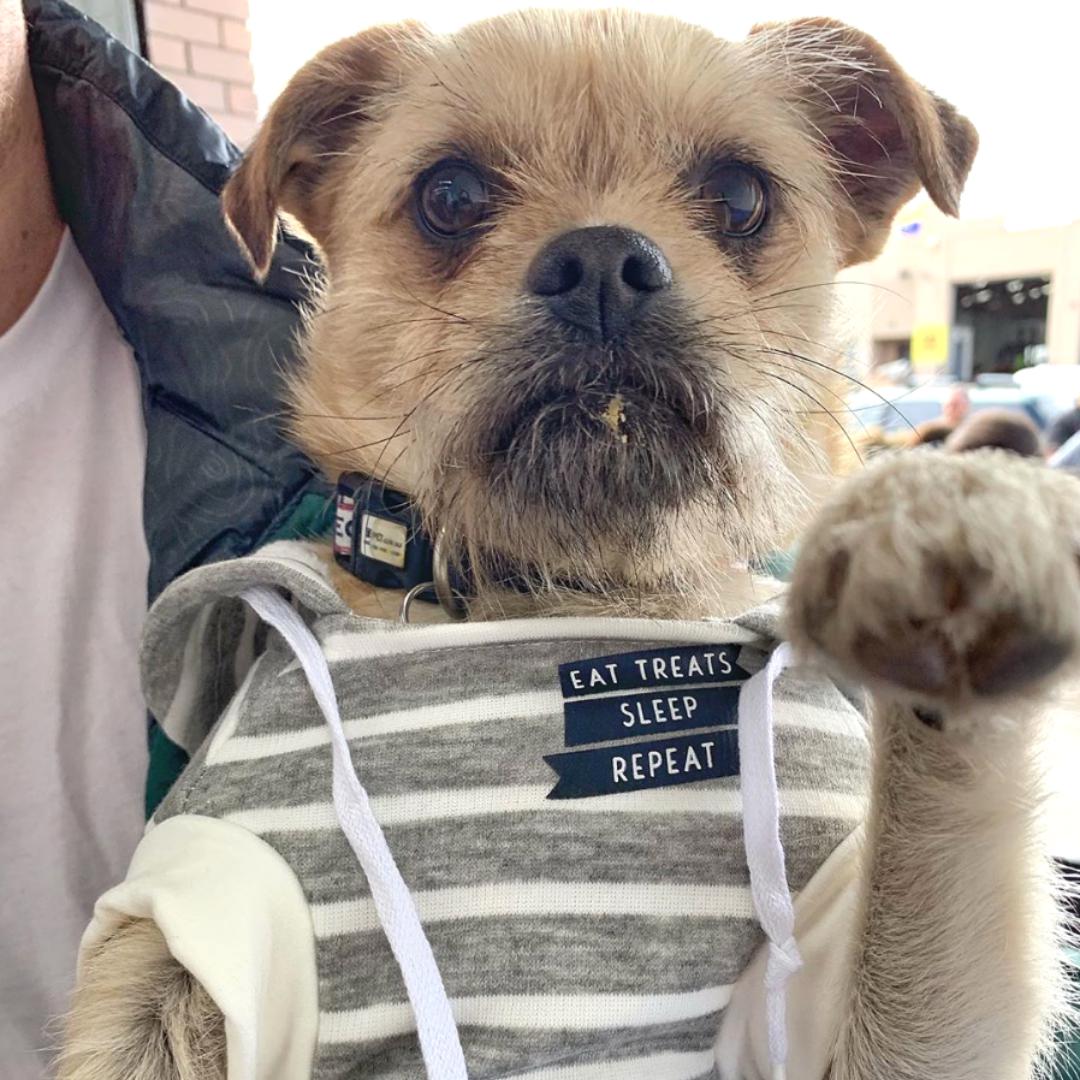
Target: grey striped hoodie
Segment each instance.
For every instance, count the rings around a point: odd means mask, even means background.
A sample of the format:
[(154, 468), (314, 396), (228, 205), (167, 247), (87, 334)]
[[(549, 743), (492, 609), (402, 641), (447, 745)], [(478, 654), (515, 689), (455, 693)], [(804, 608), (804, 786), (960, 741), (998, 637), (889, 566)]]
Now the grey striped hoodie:
[[(180, 815), (203, 815), (236, 823), (271, 845), (294, 872), (310, 908), (316, 946), (319, 1023), (312, 1077), (411, 1080), (424, 1074), (412, 1011), (360, 867), (338, 826), (330, 797), (330, 739), (293, 652), (234, 597), (255, 584), (282, 590), (305, 619), (329, 663), (352, 759), (419, 913), (452, 1006), (471, 1078), (571, 1076), (583, 1068), (656, 1061), (642, 1076), (715, 1077), (711, 1051), (730, 989), (763, 939), (752, 906), (742, 830), (737, 753), (733, 753), (733, 694), (775, 646), (776, 609), (763, 607), (732, 621), (673, 622), (567, 618), (409, 628), (354, 616), (330, 586), (310, 547), (276, 544), (259, 555), (194, 571), (168, 589), (151, 611), (142, 656), (148, 701), (169, 735), (194, 757), (154, 818), (159, 822)], [(796, 667), (781, 674), (775, 690), (776, 768), (788, 878), (795, 892), (803, 887), (861, 816), (870, 768), (865, 718), (832, 682)]]

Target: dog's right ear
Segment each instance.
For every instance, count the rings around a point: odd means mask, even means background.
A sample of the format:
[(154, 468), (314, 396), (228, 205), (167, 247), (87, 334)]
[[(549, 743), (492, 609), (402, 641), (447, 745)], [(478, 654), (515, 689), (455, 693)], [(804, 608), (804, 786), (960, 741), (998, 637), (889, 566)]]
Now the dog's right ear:
[(862, 32), (831, 19), (814, 18), (754, 27), (750, 36), (774, 56), (787, 77), (796, 108), (806, 110), (823, 152), (829, 157), (838, 189), (839, 225), (843, 266), (871, 259), (881, 250), (898, 209), (923, 185), (937, 206), (948, 215), (957, 215), (960, 194), (979, 144), (974, 126), (953, 107), (914, 81), (876, 40)]
[(334, 193), (333, 180), (351, 139), (369, 118), (376, 97), (393, 86), (410, 51), (429, 37), (421, 25), (408, 22), (371, 29), (329, 46), (298, 71), (271, 108), (243, 160), (223, 189), (221, 197), (225, 219), (246, 251), (257, 278), (262, 281), (268, 271), (276, 242), (278, 209), (295, 216), (317, 241), (322, 241), (330, 221)]

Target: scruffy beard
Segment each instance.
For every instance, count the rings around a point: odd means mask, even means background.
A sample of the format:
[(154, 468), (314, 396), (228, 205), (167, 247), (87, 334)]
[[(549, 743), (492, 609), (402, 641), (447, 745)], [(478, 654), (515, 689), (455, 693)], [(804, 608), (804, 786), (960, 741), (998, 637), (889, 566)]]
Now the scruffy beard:
[(732, 386), (714, 348), (670, 319), (655, 319), (627, 342), (599, 348), (569, 341), (565, 333), (539, 322), (484, 352), (483, 361), (465, 365), (454, 396), (459, 412), (450, 418), (435, 403), (415, 417), (418, 459), (432, 462), (415, 494), (428, 522), (444, 532), (457, 558), (467, 557), (478, 585), (497, 584), (508, 565), (525, 569), (538, 590), (558, 594), (562, 583), (572, 582), (583, 597), (602, 596), (619, 607), (659, 614), (687, 610), (687, 598), (696, 594), (707, 609), (715, 595), (729, 590), (734, 568), (777, 543), (784, 519), (801, 492), (781, 453), (775, 427)]

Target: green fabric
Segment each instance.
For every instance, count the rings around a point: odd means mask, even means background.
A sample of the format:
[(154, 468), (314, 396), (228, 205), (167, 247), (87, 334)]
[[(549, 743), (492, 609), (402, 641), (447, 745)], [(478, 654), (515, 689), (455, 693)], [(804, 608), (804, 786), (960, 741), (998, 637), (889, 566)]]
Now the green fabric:
[[(156, 721), (151, 718), (149, 737), (149, 761), (145, 792), (145, 812), (148, 820), (185, 768), (189, 759), (187, 753), (170, 739)], [(292, 513), (266, 541), (313, 539), (327, 535), (334, 525), (335, 503), (321, 491), (304, 493)]]
[(1074, 1029), (1070, 1037), (1065, 1039), (1059, 1052), (1052, 1074), (1053, 1080), (1080, 1080), (1080, 1031)]
[(755, 561), (754, 568), (757, 572), (783, 582), (789, 581), (794, 567), (797, 551), (796, 547), (789, 550), (778, 550), (770, 553)]
[(335, 514), (335, 501), (320, 491), (309, 491), (304, 494), (296, 505), (292, 513), (266, 541), (297, 540), (320, 538), (329, 534), (333, 526)]
[(148, 820), (188, 763), (188, 755), (183, 749), (171, 741), (155, 720), (151, 719), (149, 738), (149, 762), (145, 792), (145, 813)]
[[(1063, 1033), (1059, 1051), (1056, 1057), (1051, 1074), (1052, 1080), (1080, 1080), (1080, 1027), (1075, 1026)], [(1080, 993), (1080, 951), (1072, 950), (1067, 954), (1077, 992)]]

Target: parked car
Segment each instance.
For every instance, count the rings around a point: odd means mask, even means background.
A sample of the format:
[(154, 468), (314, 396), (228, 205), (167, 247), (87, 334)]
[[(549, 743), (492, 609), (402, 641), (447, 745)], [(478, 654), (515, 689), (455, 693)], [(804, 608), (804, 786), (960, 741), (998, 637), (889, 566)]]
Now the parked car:
[[(1062, 412), (1072, 407), (1080, 396), (1080, 365), (1047, 364), (1022, 370), (1014, 375), (982, 375), (966, 387), (972, 412), (990, 408), (1007, 408), (1023, 411), (1042, 431)], [(854, 434), (867, 429), (878, 428), (888, 434), (900, 432), (941, 416), (944, 404), (958, 384), (954, 379), (934, 378), (911, 386), (889, 386), (872, 389), (860, 389), (848, 396), (848, 422)]]

